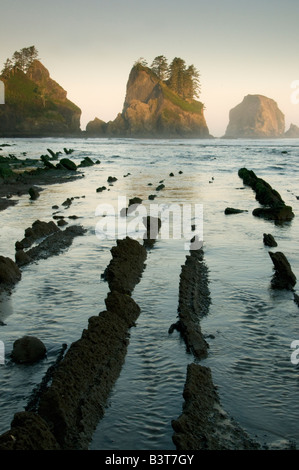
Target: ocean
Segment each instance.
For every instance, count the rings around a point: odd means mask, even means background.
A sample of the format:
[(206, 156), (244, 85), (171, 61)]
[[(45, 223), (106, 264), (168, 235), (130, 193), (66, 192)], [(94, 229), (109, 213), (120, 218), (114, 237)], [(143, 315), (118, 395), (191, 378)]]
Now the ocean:
[[(14, 413), (24, 410), (33, 390), (41, 381), (49, 366), (54, 363), (64, 342), (68, 345), (80, 338), (89, 318), (104, 310), (108, 286), (101, 276), (111, 258), (110, 250), (124, 233), (138, 238), (138, 223), (122, 224), (120, 232), (113, 225), (120, 202), (138, 196), (144, 201), (142, 207), (146, 211), (157, 205), (166, 221), (169, 206), (186, 211), (187, 222), (176, 213), (169, 225), (173, 231), (158, 238), (153, 249), (149, 252), (142, 278), (132, 294), (142, 311), (136, 325), (131, 330), (127, 356), (120, 376), (111, 393), (104, 418), (99, 422), (90, 445), (92, 450), (173, 450), (171, 420), (178, 418), (182, 410), (187, 365), (194, 361), (178, 332), (168, 333), (169, 326), (177, 320), (179, 275), (186, 258), (189, 232), (184, 228), (195, 219), (188, 217), (188, 209), (201, 208), (201, 217), (197, 220), (203, 242), (204, 259), (208, 268), (211, 303), (208, 314), (201, 320), (201, 327), (209, 346), (208, 358), (199, 362), (210, 368), (224, 410), (248, 432), (251, 437), (270, 448), (283, 448), (293, 445), (299, 446), (298, 417), (299, 365), (293, 359), (292, 341), (299, 341), (299, 310), (291, 291), (271, 289), (273, 266), (268, 251), (282, 251), (285, 255), (298, 279), (299, 273), (299, 187), (299, 139), (268, 140), (157, 140), (76, 138), (72, 139), (41, 138), (37, 139), (3, 139), (12, 146), (3, 148), (2, 155), (14, 154), (21, 158), (38, 158), (50, 148), (56, 152), (68, 147), (75, 151), (69, 156), (77, 165), (85, 157), (102, 162), (91, 167), (77, 169), (84, 177), (65, 183), (45, 187), (36, 201), (31, 201), (28, 195), (12, 198), (19, 200), (18, 204), (1, 212), (0, 254), (15, 259), (15, 242), (24, 238), (24, 230), (36, 220), (51, 221), (55, 212), (66, 217), (76, 215), (78, 219), (67, 219), (69, 224), (81, 224), (88, 230), (83, 237), (76, 238), (71, 247), (61, 254), (22, 268), (22, 278), (10, 296), (3, 296), (0, 306), (0, 340), (5, 349), (5, 364), (0, 364), (0, 434), (9, 429)], [(253, 216), (251, 211), (259, 205), (251, 188), (244, 186), (237, 173), (242, 166), (252, 170), (280, 193), (285, 203), (293, 207), (294, 219), (281, 225)], [(38, 336), (47, 346), (47, 357), (36, 365), (16, 365), (9, 359), (14, 341), (25, 334)], [(279, 245), (275, 248), (267, 248), (263, 242), (263, 233), (271, 233)], [(224, 214), (226, 206), (242, 209), (243, 213), (228, 215)], [(68, 198), (75, 198), (67, 210), (62, 204)], [(117, 178), (113, 183), (106, 182), (109, 176)], [(155, 194), (155, 199), (150, 201), (147, 196)], [(156, 190), (159, 184), (164, 184), (164, 189)], [(101, 193), (95, 189), (106, 186)]]

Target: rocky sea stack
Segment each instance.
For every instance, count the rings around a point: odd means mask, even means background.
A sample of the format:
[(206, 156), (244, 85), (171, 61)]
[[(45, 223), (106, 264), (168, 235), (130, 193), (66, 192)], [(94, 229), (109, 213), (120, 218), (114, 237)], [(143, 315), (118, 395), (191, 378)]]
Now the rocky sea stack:
[(150, 68), (139, 63), (133, 66), (128, 79), (125, 99), (122, 112), (118, 114), (115, 120), (105, 123), (101, 120), (97, 118), (93, 121), (89, 122), (86, 128), (87, 135), (93, 136), (136, 137), (157, 137), (174, 138), (178, 137), (205, 138), (211, 137), (204, 116), (204, 104), (192, 98), (187, 99), (177, 93), (170, 87), (168, 82), (159, 78)]
[(277, 103), (273, 100), (262, 95), (247, 95), (242, 102), (232, 109), (229, 114), (229, 122), (224, 138), (278, 138), (284, 136), (285, 128), (285, 117), (278, 107)]
[[(6, 137), (29, 137), (73, 135), (81, 132), (80, 125), (81, 110), (73, 103), (67, 99), (67, 92), (56, 82), (50, 77), (50, 73), (46, 68), (36, 57), (37, 53), (34, 48), (25, 48), (18, 53), (14, 53), (14, 62), (8, 59), (7, 60), (0, 78), (5, 87), (5, 106), (1, 106), (0, 111), (0, 135)], [(36, 53), (31, 55), (31, 59), (24, 60), (33, 49)]]

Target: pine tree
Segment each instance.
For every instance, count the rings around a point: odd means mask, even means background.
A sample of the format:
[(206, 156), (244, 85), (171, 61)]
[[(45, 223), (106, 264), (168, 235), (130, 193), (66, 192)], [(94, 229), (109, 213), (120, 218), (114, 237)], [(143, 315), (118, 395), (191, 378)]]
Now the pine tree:
[(26, 48), (23, 48), (19, 51), (15, 51), (11, 59), (7, 59), (2, 70), (2, 74), (6, 74), (7, 77), (10, 73), (14, 73), (15, 70), (20, 70), (26, 74), (30, 66), (38, 57), (38, 52), (34, 45)]
[(151, 69), (157, 76), (160, 80), (165, 81), (168, 77), (168, 70), (169, 72), (168, 66), (167, 59), (162, 55), (155, 57), (151, 65)]
[(171, 63), (169, 67), (169, 75), (170, 73), (169, 82), (169, 86), (173, 91), (179, 95), (183, 95), (184, 85), (184, 76), (186, 68), (186, 64), (184, 60), (180, 58), (176, 57), (175, 57)]
[(13, 64), (12, 60), (8, 58), (4, 64), (3, 68), (1, 72), (1, 76), (3, 76), (3, 78), (9, 78), (10, 75), (13, 70)]
[(194, 66), (195, 65), (190, 65), (187, 69), (185, 73), (184, 97), (187, 99), (194, 99), (195, 97), (199, 98), (200, 92), (200, 83), (199, 79), (200, 75), (198, 71)]

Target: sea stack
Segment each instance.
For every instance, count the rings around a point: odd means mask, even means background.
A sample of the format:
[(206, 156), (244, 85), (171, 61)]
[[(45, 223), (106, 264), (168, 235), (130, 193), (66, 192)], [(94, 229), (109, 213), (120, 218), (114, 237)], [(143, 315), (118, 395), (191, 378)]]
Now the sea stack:
[(129, 137), (134, 137), (138, 138), (147, 137), (182, 138), (210, 138), (209, 130), (204, 115), (204, 104), (194, 99), (185, 99), (174, 91), (168, 86), (167, 81), (161, 80), (150, 68), (138, 63), (133, 66), (129, 75), (126, 90), (126, 94), (122, 112), (117, 115), (116, 119), (105, 124), (102, 120), (95, 118), (95, 120), (88, 123), (86, 129), (86, 134), (90, 136)]
[(40, 61), (36, 59), (30, 65), (27, 70), (22, 70), (16, 66), (10, 70), (7, 70), (4, 75), (0, 75), (0, 79), (5, 83), (5, 106), (0, 107), (0, 135), (7, 137), (39, 137), (77, 135), (81, 132), (80, 125), (81, 109), (67, 98), (67, 92), (55, 81), (51, 78), (48, 70)]
[(224, 138), (276, 138), (284, 136), (285, 126), (285, 119), (284, 115), (279, 109), (277, 104), (274, 100), (262, 95), (247, 95), (242, 102), (232, 109), (229, 114), (229, 122)]

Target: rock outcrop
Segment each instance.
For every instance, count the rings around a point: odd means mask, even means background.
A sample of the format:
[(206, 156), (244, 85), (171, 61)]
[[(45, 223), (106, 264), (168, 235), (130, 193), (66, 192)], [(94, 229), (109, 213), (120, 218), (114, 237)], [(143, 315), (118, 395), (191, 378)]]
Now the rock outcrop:
[(173, 441), (176, 446), (177, 451), (205, 450), (209, 451), (220, 450), (259, 450), (259, 445), (252, 440), (242, 428), (222, 409), (218, 394), (212, 380), (211, 369), (194, 363), (187, 366), (187, 375), (183, 395), (185, 401), (183, 407), (182, 413), (178, 419), (172, 421), (172, 426), (174, 430)]
[(251, 187), (256, 192), (256, 200), (264, 207), (259, 207), (253, 210), (252, 214), (257, 217), (261, 217), (269, 220), (273, 220), (278, 223), (292, 220), (294, 216), (291, 206), (286, 205), (278, 192), (270, 186), (271, 185), (261, 178), (258, 178), (254, 172), (245, 168), (241, 168), (238, 172), (239, 177), (242, 179), (244, 184)]
[(285, 289), (292, 290), (296, 283), (296, 277), (291, 268), (290, 264), (283, 252), (269, 252), (269, 255), (273, 263), (275, 272), (271, 281), (272, 288), (277, 289)]
[(164, 137), (168, 138), (175, 137), (205, 138), (210, 137), (203, 110), (205, 108), (201, 102), (194, 100), (185, 100), (175, 93), (147, 67), (137, 64), (131, 70), (127, 84), (126, 95), (123, 107), (122, 113), (119, 113), (115, 120), (105, 123), (97, 118), (88, 124), (86, 128), (87, 135), (95, 136), (136, 137)]
[(274, 100), (262, 95), (247, 95), (240, 104), (230, 110), (229, 117), (229, 122), (224, 138), (276, 138), (284, 136), (285, 126), (285, 119), (284, 115), (279, 109), (277, 104)]
[(19, 69), (13, 69), (7, 77), (0, 76), (5, 86), (5, 106), (0, 107), (0, 135), (5, 137), (12, 136), (48, 136), (71, 135), (81, 133), (80, 124), (81, 110), (73, 103), (67, 99), (67, 92), (56, 82), (51, 78), (49, 72), (40, 61), (34, 60), (26, 73)]
[(289, 129), (285, 132), (284, 137), (287, 138), (299, 138), (299, 127), (293, 124), (291, 124)]
[(186, 343), (187, 350), (192, 352), (197, 359), (207, 358), (209, 346), (205, 339), (201, 330), (200, 321), (208, 312), (210, 303), (210, 294), (208, 286), (208, 276), (207, 267), (204, 262), (203, 257), (203, 249), (197, 250), (190, 250), (190, 254), (187, 256), (180, 275), (178, 316), (179, 320), (168, 329), (170, 334), (177, 328)]

